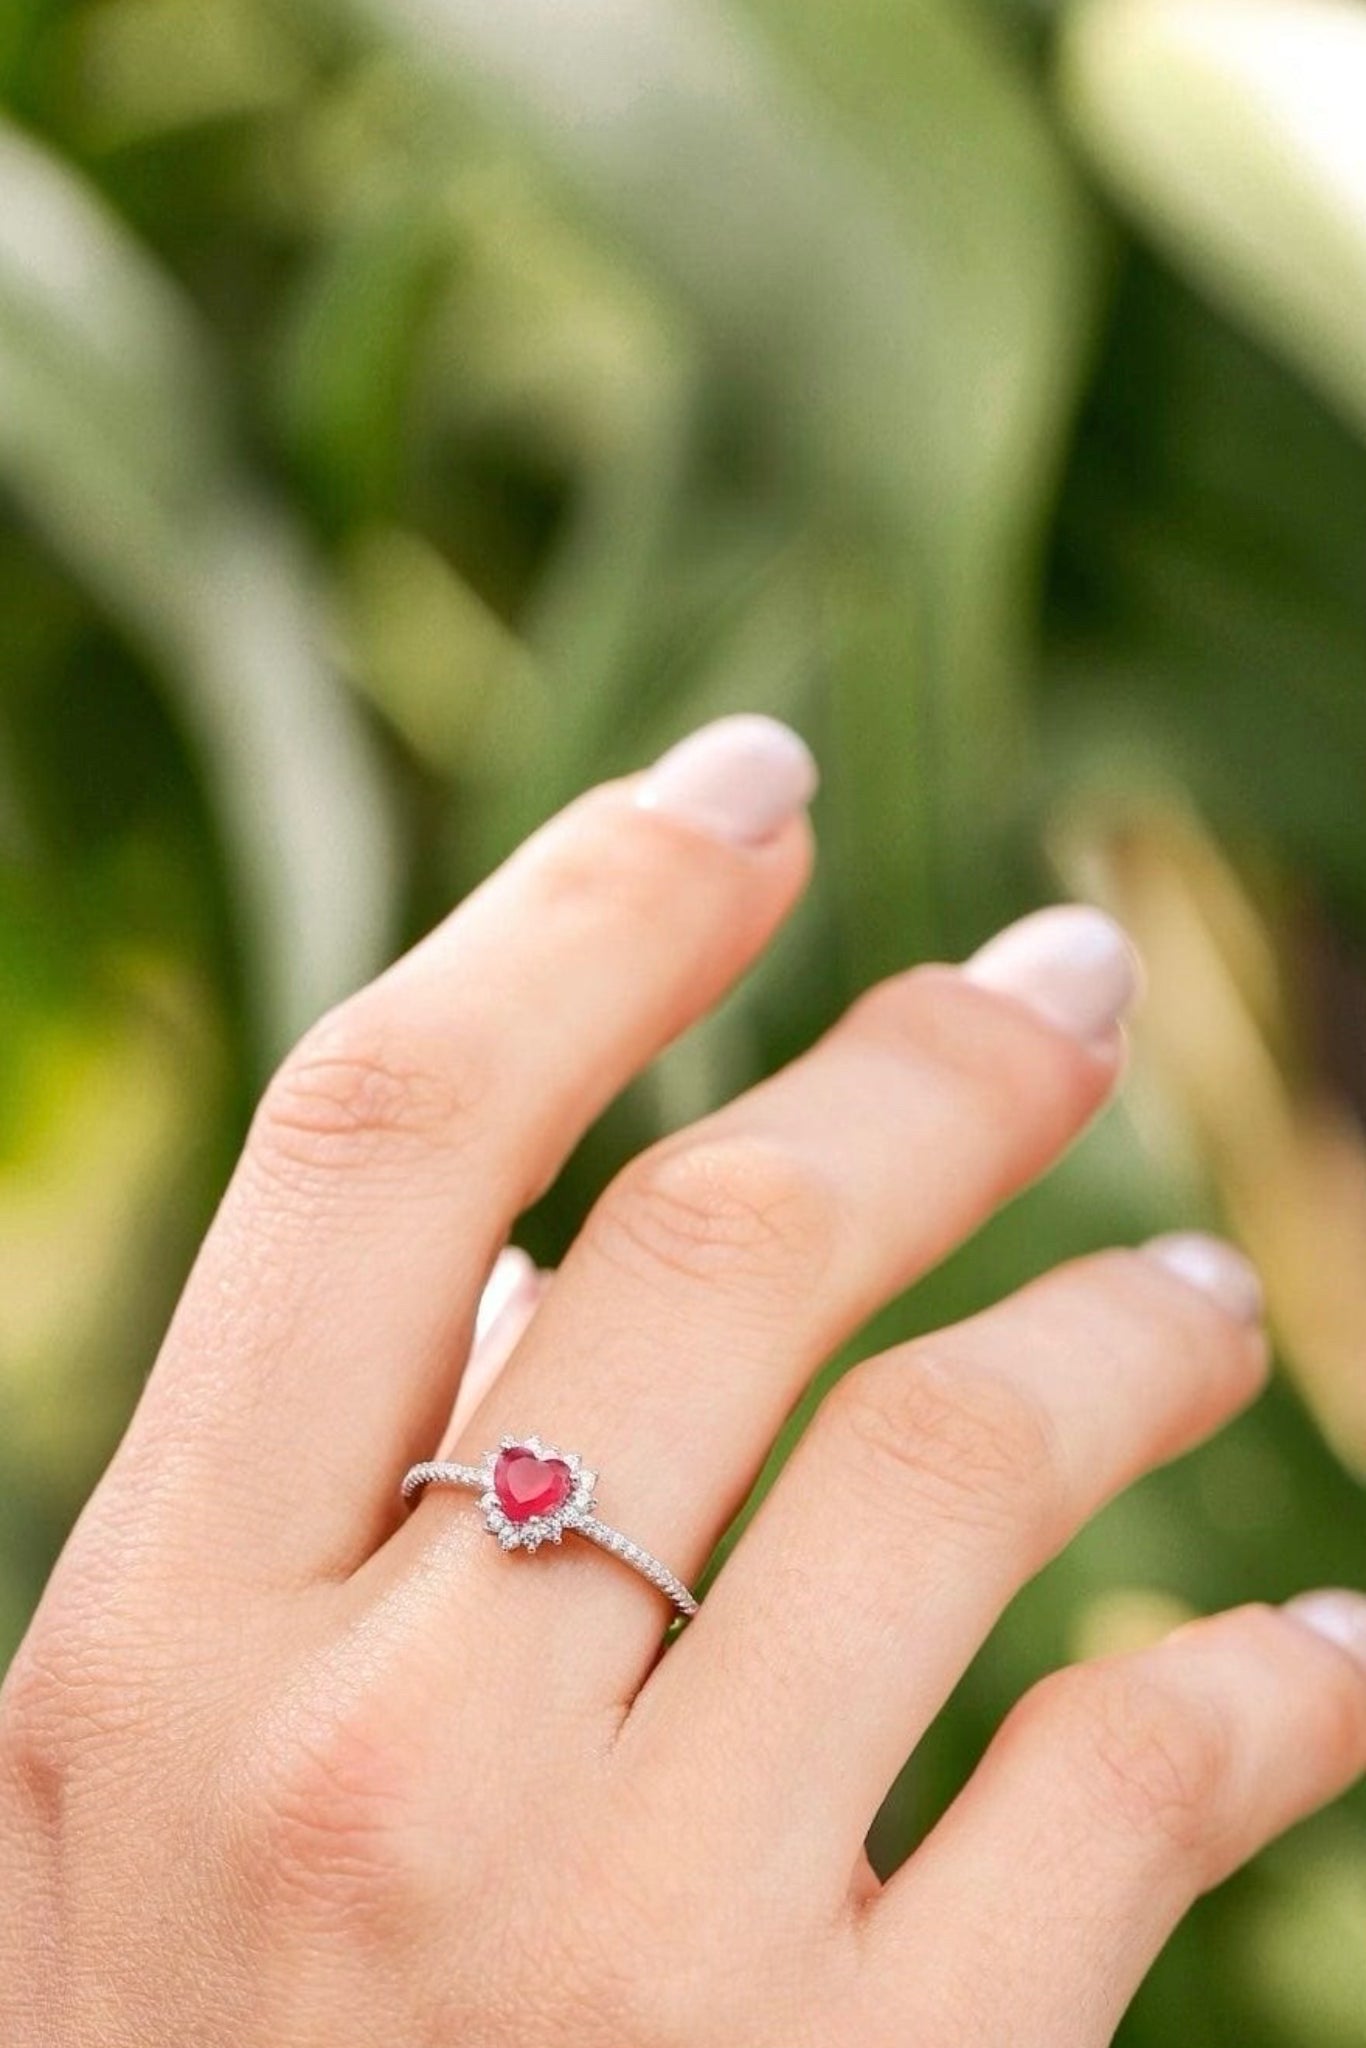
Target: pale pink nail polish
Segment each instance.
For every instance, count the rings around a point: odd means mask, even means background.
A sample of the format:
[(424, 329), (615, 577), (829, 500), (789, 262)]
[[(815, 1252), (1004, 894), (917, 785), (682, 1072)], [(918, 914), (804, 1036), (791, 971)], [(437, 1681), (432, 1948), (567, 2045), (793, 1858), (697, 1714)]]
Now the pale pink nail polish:
[(965, 977), (976, 985), (1015, 999), (1057, 1029), (1085, 1043), (1094, 1044), (1108, 1039), (1137, 997), (1141, 984), (1141, 966), (1134, 946), (1120, 926), (1103, 912), (1086, 905), (1061, 905), (1039, 911), (1010, 926), (987, 943), (961, 969)]
[(789, 820), (808, 805), (820, 780), (814, 757), (799, 735), (780, 722), (757, 713), (726, 717), (700, 729), (664, 754), (644, 776), (637, 789), (637, 803), (731, 844), (757, 846), (775, 837)]
[(513, 1302), (528, 1297), (534, 1299), (539, 1286), (538, 1270), (529, 1255), (519, 1247), (508, 1245), (498, 1256), (486, 1283), (477, 1308), (474, 1339), (476, 1345), (483, 1339)]
[(470, 1354), (456, 1394), (451, 1418), (437, 1451), (438, 1457), (450, 1457), (471, 1417), (524, 1337), (549, 1283), (549, 1275), (539, 1269), (525, 1252), (509, 1245), (498, 1257), (480, 1300)]
[(1366, 1596), (1351, 1589), (1320, 1589), (1298, 1596), (1287, 1603), (1284, 1611), (1300, 1623), (1344, 1650), (1366, 1669)]
[(530, 1277), (511, 1294), (500, 1311), (477, 1337), (472, 1347), (466, 1377), (482, 1391), (492, 1380), (517, 1348), (535, 1316), (548, 1285), (548, 1276), (533, 1267)]
[(1226, 1241), (1200, 1232), (1166, 1234), (1143, 1245), (1141, 1252), (1214, 1300), (1222, 1309), (1239, 1320), (1256, 1325), (1264, 1315), (1264, 1292), (1259, 1274), (1251, 1261)]

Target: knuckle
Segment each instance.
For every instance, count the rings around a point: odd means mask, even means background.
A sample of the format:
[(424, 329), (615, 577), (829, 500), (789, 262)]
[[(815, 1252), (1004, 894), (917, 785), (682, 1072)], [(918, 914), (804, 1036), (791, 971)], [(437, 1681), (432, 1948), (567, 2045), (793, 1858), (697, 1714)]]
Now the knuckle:
[(1050, 1709), (1049, 1694), (1056, 1685), (1064, 1730), (1071, 1738), (1074, 1773), (1096, 1821), (1146, 1844), (1202, 1863), (1218, 1849), (1234, 1762), (1233, 1728), (1228, 1713), (1206, 1694), (1177, 1685), (1148, 1659), (1078, 1668), (1043, 1684), (1031, 1698), (1035, 1710)]
[(707, 1284), (753, 1289), (776, 1284), (786, 1292), (815, 1285), (833, 1257), (839, 1225), (838, 1204), (820, 1173), (778, 1145), (752, 1139), (716, 1138), (657, 1146), (626, 1169), (605, 1197), (594, 1225), (598, 1244), (616, 1261)]
[(0, 1775), (25, 1809), (48, 1828), (55, 1827), (61, 1812), (72, 1759), (72, 1747), (67, 1734), (67, 1703), (65, 1690), (50, 1661), (39, 1652), (31, 1638), (20, 1649), (9, 1668), (0, 1695)]
[(357, 1000), (338, 1009), (310, 1031), (282, 1065), (266, 1091), (253, 1125), (252, 1150), (272, 1166), (312, 1176), (351, 1166), (393, 1149), (450, 1148), (471, 1125), (484, 1094), (490, 1059), (469, 1029), (443, 1044), (440, 1067), (422, 1061), (378, 1004)]
[(0, 1692), (0, 1752), (5, 1778), (31, 1814), (55, 1827), (61, 1818), (70, 1788), (95, 1755), (106, 1750), (135, 1721), (127, 1688), (117, 1683), (97, 1640), (79, 1627), (51, 1617), (35, 1624), (13, 1659)]
[(417, 1779), (412, 1760), (390, 1726), (362, 1710), (310, 1715), (305, 1726), (291, 1725), (287, 1738), (258, 1763), (257, 1824), (245, 1840), (254, 1880), (295, 1906), (321, 1915), (340, 1914), (376, 1921), (415, 1903), (414, 1853)]
[(1065, 1523), (1062, 1473), (1052, 1423), (1042, 1406), (1027, 1390), (1003, 1374), (947, 1357), (922, 1345), (898, 1356), (872, 1360), (844, 1377), (827, 1399), (831, 1423), (844, 1439), (845, 1455), (857, 1461), (876, 1498), (931, 1509), (941, 1520), (966, 1529), (1007, 1532), (1013, 1544), (1049, 1549)]

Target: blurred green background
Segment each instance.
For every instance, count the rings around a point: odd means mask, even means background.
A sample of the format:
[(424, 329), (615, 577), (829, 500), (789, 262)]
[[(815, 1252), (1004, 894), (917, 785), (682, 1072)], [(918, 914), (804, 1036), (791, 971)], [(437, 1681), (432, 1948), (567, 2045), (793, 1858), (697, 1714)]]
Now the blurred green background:
[[(1056, 1175), (881, 1322), (864, 1346), (980, 1305), (1064, 1254), (1192, 1220), (1237, 1229), (1265, 1269), (1285, 1368), (1257, 1413), (1111, 1510), (1008, 1616), (878, 1824), (878, 1859), (895, 1861), (962, 1779), (1009, 1700), (1057, 1661), (1136, 1640), (1189, 1611), (1366, 1575), (1366, 131), (1366, 9), (1345, 0), (211, 0), (7, 0), (0, 12), (0, 1259), (0, 1658), (14, 1645), (65, 1530), (117, 1437), (268, 1068), (303, 1025), (458, 898), (540, 816), (589, 779), (638, 764), (706, 715), (747, 706), (792, 718), (822, 755), (822, 873), (797, 922), (743, 992), (664, 1060), (599, 1127), (521, 1235), (552, 1261), (606, 1175), (635, 1148), (792, 1054), (873, 976), (923, 955), (959, 956), (1008, 917), (1066, 890), (1112, 904), (1145, 944), (1153, 974), (1126, 1101)], [(1197, 1911), (1126, 2023), (1125, 2042), (1357, 2048), (1366, 2042), (1366, 1803), (1359, 1797), (1295, 1835)]]

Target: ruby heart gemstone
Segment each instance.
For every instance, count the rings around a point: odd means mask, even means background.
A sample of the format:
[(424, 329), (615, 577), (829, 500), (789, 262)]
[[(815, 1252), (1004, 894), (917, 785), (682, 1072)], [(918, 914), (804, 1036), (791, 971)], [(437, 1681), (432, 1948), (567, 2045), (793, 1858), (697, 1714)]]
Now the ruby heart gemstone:
[(515, 1446), (500, 1453), (494, 1471), (494, 1491), (508, 1519), (518, 1523), (553, 1512), (564, 1504), (572, 1491), (573, 1478), (568, 1466), (559, 1458), (541, 1458), (524, 1446)]

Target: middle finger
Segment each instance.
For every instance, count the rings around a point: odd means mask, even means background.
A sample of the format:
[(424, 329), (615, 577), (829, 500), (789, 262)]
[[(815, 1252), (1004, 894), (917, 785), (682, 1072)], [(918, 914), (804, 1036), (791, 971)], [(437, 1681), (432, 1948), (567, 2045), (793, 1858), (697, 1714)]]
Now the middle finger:
[[(1119, 1021), (1137, 977), (1128, 940), (1098, 911), (1077, 907), (1040, 913), (995, 941), (963, 969), (919, 968), (872, 991), (809, 1055), (701, 1124), (641, 1157), (608, 1190), (545, 1296), (526, 1338), (469, 1426), (455, 1455), (471, 1463), (503, 1433), (539, 1435), (597, 1467), (601, 1515), (687, 1577), (698, 1571), (751, 1484), (784, 1418), (816, 1366), (878, 1306), (947, 1252), (1003, 1200), (1055, 1159), (1109, 1093), (1123, 1058)], [(529, 1561), (501, 1556), (468, 1497), (431, 1494), (375, 1567), (410, 1581), (405, 1606), (442, 1657), (450, 1590), (446, 1572), (413, 1569), (440, 1545), (476, 1580), (515, 1661), (529, 1633), (537, 1642), (543, 1680), (553, 1657), (556, 1696), (630, 1696), (657, 1650), (664, 1614), (652, 1588), (579, 1542)]]

